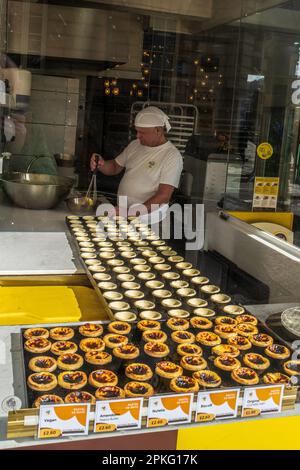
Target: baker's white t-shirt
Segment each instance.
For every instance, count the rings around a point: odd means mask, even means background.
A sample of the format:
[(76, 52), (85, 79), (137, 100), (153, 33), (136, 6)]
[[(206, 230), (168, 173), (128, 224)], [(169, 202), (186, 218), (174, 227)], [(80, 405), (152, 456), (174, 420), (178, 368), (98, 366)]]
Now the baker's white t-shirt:
[(183, 166), (182, 156), (176, 147), (169, 141), (157, 147), (149, 147), (140, 144), (139, 140), (133, 140), (115, 160), (121, 166), (126, 168), (125, 173), (120, 183), (118, 191), (118, 196), (127, 196), (128, 200), (128, 206), (138, 203), (144, 203), (156, 193), (160, 184), (167, 184), (177, 188), (178, 186)]

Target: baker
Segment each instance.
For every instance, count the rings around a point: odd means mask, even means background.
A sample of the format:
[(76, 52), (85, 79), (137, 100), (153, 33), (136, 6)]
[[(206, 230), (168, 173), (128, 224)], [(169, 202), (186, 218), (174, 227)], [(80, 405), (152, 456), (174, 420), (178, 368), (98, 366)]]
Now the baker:
[(141, 203), (145, 211), (152, 216), (152, 222), (161, 220), (167, 210), (174, 189), (178, 187), (183, 165), (182, 156), (176, 147), (167, 139), (166, 134), (171, 128), (168, 116), (157, 107), (149, 106), (138, 113), (135, 119), (135, 127), (137, 135), (137, 139), (131, 142), (116, 159), (105, 161), (98, 153), (93, 153), (90, 162), (90, 167), (93, 172), (96, 168), (96, 160), (98, 156), (98, 170), (107, 175), (118, 175), (125, 167), (125, 172), (118, 187), (118, 206), (115, 212), (122, 213), (123, 204), (127, 197), (127, 206), (131, 212), (133, 208), (138, 209)]

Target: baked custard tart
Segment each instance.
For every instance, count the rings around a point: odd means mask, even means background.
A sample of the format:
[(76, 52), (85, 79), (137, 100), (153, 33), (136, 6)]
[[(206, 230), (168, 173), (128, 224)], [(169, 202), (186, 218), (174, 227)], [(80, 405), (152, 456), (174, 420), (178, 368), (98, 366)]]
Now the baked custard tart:
[(195, 341), (195, 335), (192, 333), (188, 331), (184, 331), (178, 330), (173, 332), (172, 331), (171, 336), (172, 340), (177, 343), (194, 343)]
[(186, 330), (188, 329), (190, 325), (189, 321), (183, 318), (179, 318), (173, 317), (168, 319), (166, 324), (170, 329), (175, 331), (178, 330)]
[(57, 364), (56, 360), (52, 357), (48, 356), (38, 356), (31, 359), (30, 358), (29, 365), (29, 369), (30, 369), (34, 372), (52, 372), (57, 368)]
[(127, 344), (114, 348), (113, 351), (114, 356), (121, 359), (129, 360), (136, 359), (140, 354), (139, 348), (133, 344), (127, 343)]
[(50, 329), (50, 337), (55, 340), (58, 341), (62, 340), (64, 341), (72, 339), (74, 335), (74, 329), (69, 327), (65, 327), (61, 326), (62, 327), (57, 327)]
[(58, 367), (63, 370), (75, 370), (80, 369), (84, 362), (82, 357), (78, 354), (74, 353), (64, 353), (66, 354), (61, 354), (58, 358), (57, 363)]
[(118, 347), (126, 345), (128, 342), (128, 337), (123, 335), (111, 333), (110, 334), (106, 334), (103, 339), (106, 346), (112, 349)]
[(193, 373), (193, 378), (197, 380), (198, 384), (202, 387), (209, 388), (215, 388), (220, 386), (222, 382), (222, 381), (221, 377), (215, 372), (207, 369), (205, 370), (198, 371)]
[(283, 364), (283, 368), (286, 374), (293, 376), (299, 376), (300, 374), (300, 360), (289, 360)]
[(192, 327), (196, 329), (207, 330), (213, 327), (213, 322), (210, 320), (204, 317), (199, 316), (195, 316), (191, 318), (190, 323)]
[(30, 388), (37, 391), (49, 391), (53, 389), (57, 386), (57, 379), (55, 375), (53, 373), (49, 372), (37, 372), (39, 373), (34, 373), (29, 376), (27, 380), (27, 383)]
[(97, 389), (95, 393), (95, 396), (97, 400), (117, 399), (121, 399), (125, 398), (125, 393), (123, 389), (117, 386), (102, 386)]
[(258, 333), (249, 337), (249, 338), (251, 342), (254, 346), (259, 347), (267, 348), (267, 347), (272, 345), (274, 341), (273, 342), (273, 338), (269, 335), (264, 333)]
[(42, 405), (53, 404), (63, 404), (64, 402), (62, 398), (54, 394), (44, 394), (39, 397), (34, 401), (34, 405), (32, 405), (36, 408), (38, 408)]
[(196, 336), (196, 341), (205, 346), (212, 347), (221, 344), (221, 338), (215, 333), (207, 331), (200, 331)]
[(167, 334), (164, 332), (160, 330), (147, 330), (143, 332), (142, 337), (145, 342), (159, 342), (159, 343), (163, 342), (163, 343), (167, 341)]
[(218, 356), (220, 356), (224, 354), (229, 355), (233, 357), (237, 357), (240, 355), (240, 351), (237, 347), (227, 344), (219, 344), (221, 345), (214, 346), (212, 349), (212, 353)]
[(184, 343), (182, 344), (178, 344), (177, 349), (177, 353), (181, 356), (198, 354), (196, 355), (202, 355), (203, 352), (201, 347), (200, 346), (195, 344)]
[(54, 354), (59, 356), (60, 355), (66, 353), (75, 353), (77, 350), (77, 346), (74, 342), (66, 341), (56, 341), (58, 342), (53, 343), (51, 347), (51, 352)]
[(128, 365), (125, 370), (125, 375), (129, 378), (136, 381), (147, 381), (151, 379), (153, 375), (153, 373), (151, 369), (147, 364), (141, 363), (133, 363), (129, 365)]
[(149, 342), (144, 345), (144, 352), (148, 355), (155, 358), (162, 358), (168, 356), (170, 352), (169, 347), (164, 343), (153, 342)]
[(98, 388), (102, 386), (114, 386), (118, 384), (118, 379), (117, 375), (113, 372), (109, 370), (103, 369), (99, 369), (94, 371), (89, 375), (89, 384), (96, 388)]
[(194, 377), (184, 376), (183, 375), (172, 379), (170, 383), (170, 389), (175, 392), (180, 393), (194, 392), (198, 392), (199, 390), (199, 386), (197, 381)]
[(94, 396), (90, 393), (85, 391), (78, 390), (70, 393), (66, 395), (65, 399), (65, 403), (88, 403), (95, 404), (96, 401)]
[(265, 354), (274, 359), (282, 360), (287, 359), (290, 357), (290, 351), (286, 346), (278, 344), (273, 343), (272, 345), (268, 346), (265, 350)]
[(36, 327), (37, 328), (32, 328), (26, 329), (24, 333), (24, 337), (27, 339), (36, 338), (43, 338), (47, 339), (49, 336), (49, 332), (46, 328)]
[(95, 365), (104, 365), (109, 364), (112, 360), (112, 355), (105, 351), (101, 351), (98, 350), (94, 351), (88, 351), (85, 355), (85, 359), (87, 363)]
[(268, 373), (263, 376), (263, 382), (266, 384), (290, 384), (290, 378), (289, 376), (279, 372), (274, 372), (272, 373)]
[(157, 363), (155, 369), (155, 373), (161, 377), (168, 379), (172, 379), (182, 375), (183, 371), (182, 367), (172, 362), (168, 361), (162, 361)]
[(214, 331), (220, 338), (227, 339), (231, 337), (236, 335), (236, 326), (223, 324), (217, 324), (214, 329)]
[(237, 336), (229, 337), (227, 341), (230, 346), (233, 346), (242, 351), (248, 350), (252, 348), (252, 344), (251, 342), (247, 337), (243, 336), (235, 335)]
[(82, 336), (89, 337), (96, 337), (100, 336), (103, 332), (103, 328), (101, 324), (91, 323), (85, 323), (79, 327), (79, 332)]
[(265, 357), (259, 354), (255, 353), (248, 353), (244, 356), (243, 360), (246, 366), (252, 368), (256, 370), (263, 370), (267, 369), (270, 365), (270, 360)]
[(258, 333), (258, 328), (254, 325), (250, 323), (239, 323), (237, 326), (237, 333), (242, 336), (249, 337), (253, 335), (257, 335)]
[(94, 337), (96, 338), (85, 338), (81, 340), (79, 346), (82, 351), (86, 352), (91, 351), (95, 351), (95, 350), (99, 351), (103, 351), (105, 348), (105, 342), (100, 338)]
[(243, 385), (253, 385), (258, 384), (259, 380), (259, 378), (257, 374), (253, 369), (246, 367), (240, 367), (240, 368), (233, 370), (231, 374), (231, 378), (236, 382)]
[(186, 370), (191, 371), (197, 371), (202, 370), (207, 368), (207, 362), (201, 355), (197, 354), (194, 354), (190, 355), (183, 355), (180, 361), (180, 365)]
[(87, 383), (87, 377), (84, 371), (65, 371), (61, 373), (60, 373), (58, 377), (58, 384), (63, 388), (71, 390), (77, 390), (83, 388)]
[(112, 333), (118, 334), (125, 335), (129, 334), (131, 330), (131, 326), (129, 323), (122, 321), (112, 321), (108, 326), (108, 331)]
[(241, 365), (240, 361), (231, 355), (225, 354), (218, 356), (214, 359), (214, 366), (223, 371), (229, 372), (230, 371), (231, 372), (236, 369), (238, 369)]
[(41, 337), (36, 337), (38, 338), (33, 337), (33, 338), (27, 340), (24, 344), (24, 349), (32, 353), (38, 353), (40, 354), (49, 351), (51, 348), (51, 343), (48, 339)]
[(249, 323), (255, 326), (256, 324), (257, 326), (258, 322), (257, 318), (252, 315), (248, 314), (241, 314), (243, 315), (239, 315), (236, 317), (236, 321), (239, 323)]
[(151, 329), (155, 330), (159, 330), (161, 327), (161, 323), (155, 320), (142, 320), (137, 323), (137, 328), (141, 331), (145, 331)]
[(216, 325), (225, 325), (236, 326), (238, 322), (237, 321), (237, 320), (228, 316), (225, 316), (224, 315), (216, 317), (215, 322)]
[(137, 382), (133, 381), (128, 383), (127, 383), (124, 388), (125, 393), (126, 397), (148, 397), (153, 395), (154, 394), (154, 390), (152, 386), (148, 383), (146, 382)]

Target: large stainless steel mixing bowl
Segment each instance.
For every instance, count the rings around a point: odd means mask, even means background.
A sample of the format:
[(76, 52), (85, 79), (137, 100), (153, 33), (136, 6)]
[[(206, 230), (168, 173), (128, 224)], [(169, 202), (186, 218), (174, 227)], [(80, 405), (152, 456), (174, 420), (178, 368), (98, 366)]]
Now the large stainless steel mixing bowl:
[(19, 173), (15, 172), (7, 175), (3, 178), (3, 185), (5, 190), (8, 195), (17, 206), (28, 209), (48, 209), (52, 208), (60, 202), (63, 198), (67, 196), (75, 181), (71, 178), (51, 175), (30, 173)]

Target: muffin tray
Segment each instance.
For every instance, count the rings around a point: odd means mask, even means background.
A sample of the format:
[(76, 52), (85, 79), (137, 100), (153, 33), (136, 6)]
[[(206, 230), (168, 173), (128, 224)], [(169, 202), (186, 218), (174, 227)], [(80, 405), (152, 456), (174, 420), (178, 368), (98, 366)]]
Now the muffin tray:
[[(115, 373), (118, 378), (118, 387), (124, 388), (127, 383), (133, 380), (129, 378), (125, 375), (125, 367), (132, 363), (142, 363), (148, 365), (153, 372), (152, 379), (145, 381), (150, 384), (154, 390), (154, 394), (173, 393), (170, 387), (170, 378), (164, 378), (154, 372), (156, 364), (161, 361), (171, 361), (179, 366), (181, 358), (177, 351), (178, 344), (171, 337), (171, 333), (175, 330), (171, 330), (166, 321), (160, 321), (160, 328), (167, 336), (167, 344), (170, 352), (167, 356), (160, 358), (155, 358), (146, 354), (144, 351), (145, 342), (137, 323), (130, 323), (131, 331), (127, 336), (128, 342), (136, 345), (139, 349), (139, 356), (130, 360), (121, 359), (115, 356), (112, 349), (106, 346), (104, 350), (112, 355), (112, 360), (109, 364), (103, 365), (92, 365), (85, 360), (83, 364), (78, 370), (83, 371), (88, 377), (93, 371), (101, 369), (109, 370)], [(58, 385), (50, 391), (38, 391), (34, 390), (28, 386), (28, 378), (33, 372), (29, 367), (29, 362), (32, 358), (40, 356), (47, 356), (57, 360), (58, 356), (52, 353), (51, 350), (44, 353), (32, 353), (25, 349), (25, 343), (27, 340), (24, 336), (26, 329), (22, 329), (22, 346), (27, 399), (27, 407), (34, 407), (35, 400), (42, 395), (53, 394), (58, 396), (65, 400), (66, 395), (73, 391), (64, 388)], [(210, 347), (205, 347), (196, 340), (195, 343), (203, 349), (202, 357), (206, 360), (207, 364), (206, 369), (213, 371), (218, 373), (222, 380), (221, 384), (216, 388), (237, 387), (243, 387), (242, 385), (234, 381), (228, 372), (222, 371), (215, 366), (213, 361), (215, 357)], [(79, 327), (85, 323), (59, 325), (74, 330), (74, 336), (69, 340), (77, 345), (77, 353), (84, 359), (86, 353), (80, 349), (80, 341), (85, 338), (79, 331)], [(270, 366), (266, 372), (283, 372), (282, 366), (284, 361), (270, 360)], [(88, 392), (94, 396), (97, 388), (88, 383), (78, 390)], [(110, 333), (108, 329), (110, 322), (92, 322), (103, 326), (103, 332), (99, 338), (103, 338), (106, 334)], [(201, 330), (193, 328), (189, 323), (188, 332), (193, 333), (195, 336)], [(191, 377), (194, 372), (183, 369), (182, 375)], [(58, 325), (49, 325), (50, 326), (37, 327), (37, 329), (45, 328), (49, 331)], [(62, 371), (58, 366), (53, 373), (57, 378)], [(237, 357), (243, 367), (245, 365), (243, 362), (244, 352)], [(260, 383), (263, 384), (263, 373), (259, 374)], [(265, 332), (263, 326), (259, 326), (259, 332)], [(206, 331), (213, 331), (214, 325)], [(227, 341), (223, 339), (221, 343), (226, 345)], [(51, 343), (55, 343), (55, 340), (48, 338)], [(205, 390), (206, 387), (200, 386), (200, 390)], [(185, 390), (180, 390), (182, 394)]]

